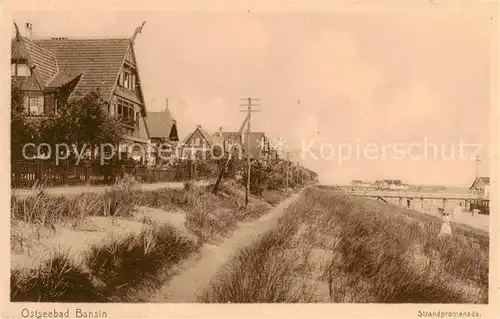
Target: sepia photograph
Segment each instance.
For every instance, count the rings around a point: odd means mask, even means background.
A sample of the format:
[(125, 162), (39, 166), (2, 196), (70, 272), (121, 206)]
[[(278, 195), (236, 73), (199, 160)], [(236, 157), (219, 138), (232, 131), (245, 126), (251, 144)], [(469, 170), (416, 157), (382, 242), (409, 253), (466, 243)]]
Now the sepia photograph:
[[(50, 4), (12, 8), (4, 51), (10, 54), (10, 84), (3, 80), (10, 93), (10, 201), (10, 303), (31, 303), (18, 309), (18, 318), (106, 318), (114, 315), (94, 305), (110, 303), (280, 304), (434, 304), (465, 305), (450, 312), (421, 308), (413, 317), (480, 317), (482, 312), (470, 306), (491, 304), (491, 285), (490, 218), (496, 214), (490, 200), (495, 197), (494, 155), (497, 151), (494, 84), (497, 62), (498, 15), (496, 5), (472, 5), (456, 10), (428, 1), (415, 11), (359, 10), (283, 10), (241, 5), (232, 9), (147, 9), (98, 9), (97, 3), (90, 7), (55, 9)], [(60, 303), (42, 313), (34, 303)]]

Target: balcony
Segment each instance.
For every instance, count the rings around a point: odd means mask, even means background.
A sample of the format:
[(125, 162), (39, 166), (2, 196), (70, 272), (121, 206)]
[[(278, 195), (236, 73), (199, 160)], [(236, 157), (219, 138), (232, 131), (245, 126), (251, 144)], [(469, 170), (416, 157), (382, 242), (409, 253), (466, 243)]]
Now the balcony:
[(136, 120), (128, 118), (121, 118), (120, 120), (122, 124), (126, 126), (134, 129), (138, 127), (138, 122)]

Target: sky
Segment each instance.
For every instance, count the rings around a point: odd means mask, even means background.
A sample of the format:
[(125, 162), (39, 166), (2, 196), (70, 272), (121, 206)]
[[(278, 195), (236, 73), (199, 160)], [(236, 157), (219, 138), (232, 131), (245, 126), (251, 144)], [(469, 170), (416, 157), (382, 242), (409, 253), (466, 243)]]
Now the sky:
[[(374, 12), (297, 11), (199, 10), (143, 10), (139, 11), (75, 10), (15, 11), (12, 18), (21, 26), (28, 21), (33, 24), (33, 38), (61, 37), (78, 38), (131, 37), (136, 27), (146, 20), (143, 31), (135, 40), (135, 52), (148, 111), (162, 111), (168, 96), (170, 110), (177, 121), (181, 140), (199, 124), (211, 133), (220, 127), (228, 131), (236, 131), (244, 118), (240, 98), (252, 97), (260, 98), (258, 112), (252, 114), (252, 131), (264, 131), (274, 141), (279, 137), (286, 141), (282, 150), (292, 152), (292, 158), (317, 171), (323, 183), (342, 184), (353, 180), (399, 179), (404, 182), (421, 184), (470, 185), (478, 169), (478, 175), (489, 176), (490, 108), (490, 40), (496, 15), (485, 10), (450, 12), (438, 8), (414, 13)], [(425, 143), (438, 145), (438, 155), (424, 154)], [(406, 155), (395, 158), (390, 151), (398, 142)], [(467, 144), (482, 144), (479, 150), (477, 146), (466, 147), (463, 156), (459, 156), (460, 142)], [(369, 156), (362, 152), (370, 145), (380, 148)], [(475, 163), (474, 155), (480, 156), (483, 161)], [(389, 153), (381, 154), (382, 147), (388, 147)], [(455, 156), (450, 156), (451, 148), (455, 149)]]

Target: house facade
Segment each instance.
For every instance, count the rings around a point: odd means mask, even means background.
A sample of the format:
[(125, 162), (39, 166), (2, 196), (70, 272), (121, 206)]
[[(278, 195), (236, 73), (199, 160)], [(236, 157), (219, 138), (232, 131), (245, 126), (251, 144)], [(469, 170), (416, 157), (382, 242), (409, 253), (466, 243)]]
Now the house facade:
[(177, 123), (168, 108), (168, 102), (167, 105), (163, 111), (159, 112), (148, 112), (148, 115), (146, 119), (151, 145), (151, 151), (150, 164), (154, 165), (163, 163), (176, 156), (176, 150), (179, 141)]
[(473, 193), (477, 195), (485, 198), (489, 198), (490, 184), (490, 178), (488, 177), (476, 177), (469, 189)]
[(224, 151), (224, 146), (223, 139), (216, 134), (212, 135), (203, 129), (201, 125), (197, 125), (197, 127), (189, 134), (186, 137), (180, 144), (180, 156), (184, 158), (188, 157), (199, 158), (208, 158), (212, 155), (217, 155)]
[(21, 35), (16, 24), (16, 37), (12, 40), (11, 53), (11, 75), (12, 81), (17, 83), (25, 95), (24, 100), (24, 108), (29, 117), (51, 117), (57, 112), (59, 106), (71, 99), (82, 97), (91, 92), (98, 92), (104, 100), (108, 114), (121, 120), (125, 133), (123, 137), (124, 144), (120, 151), (128, 150), (126, 144), (137, 143), (146, 145), (150, 143), (148, 128), (146, 120), (147, 112), (134, 49), (133, 41), (140, 28), (136, 32), (132, 38), (106, 39), (70, 39), (66, 38), (32, 39)]

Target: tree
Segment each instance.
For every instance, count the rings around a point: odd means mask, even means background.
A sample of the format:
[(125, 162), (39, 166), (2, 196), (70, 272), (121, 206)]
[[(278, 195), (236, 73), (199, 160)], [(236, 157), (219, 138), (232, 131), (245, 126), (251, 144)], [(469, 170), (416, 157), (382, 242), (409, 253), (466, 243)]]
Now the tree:
[[(269, 177), (272, 172), (272, 167), (264, 165), (262, 161), (258, 160), (252, 160), (251, 164), (250, 181), (250, 190), (249, 188), (250, 193), (257, 196), (261, 196), (264, 190), (268, 188)], [(243, 178), (239, 182), (246, 186), (248, 172), (246, 166), (242, 174)]]
[(94, 149), (99, 146), (109, 143), (115, 146), (119, 143), (124, 133), (123, 127), (118, 119), (110, 116), (107, 111), (107, 103), (101, 97), (98, 92), (91, 92), (79, 99), (72, 99), (58, 107), (58, 111), (55, 115), (44, 120), (41, 135), (42, 140), (49, 144), (54, 145), (58, 143), (65, 143), (69, 145), (72, 151), (75, 146), (80, 152), (85, 146), (85, 150)]

